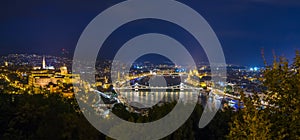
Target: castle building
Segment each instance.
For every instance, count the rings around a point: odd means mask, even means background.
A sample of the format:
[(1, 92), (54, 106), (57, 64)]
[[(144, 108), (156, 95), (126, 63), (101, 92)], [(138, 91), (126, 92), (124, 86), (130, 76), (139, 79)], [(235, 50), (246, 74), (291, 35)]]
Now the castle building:
[(28, 82), (29, 86), (33, 87), (34, 88), (47, 88), (45, 87), (50, 86), (51, 91), (53, 91), (53, 85), (63, 86), (61, 85), (63, 84), (67, 84), (67, 85), (71, 84), (75, 84), (80, 82), (80, 75), (78, 74), (69, 74), (66, 66), (61, 67), (59, 70), (52, 69), (48, 69), (50, 68), (46, 66), (45, 58), (43, 58), (42, 67), (42, 69), (38, 69), (32, 70), (30, 76), (29, 74)]

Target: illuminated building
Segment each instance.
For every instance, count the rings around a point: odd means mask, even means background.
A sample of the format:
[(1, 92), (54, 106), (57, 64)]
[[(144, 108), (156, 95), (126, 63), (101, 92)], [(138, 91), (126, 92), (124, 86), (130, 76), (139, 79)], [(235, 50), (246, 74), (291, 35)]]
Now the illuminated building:
[(108, 89), (111, 85), (110, 83), (109, 85), (108, 79), (105, 75), (103, 87), (104, 89)]
[(35, 87), (44, 87), (48, 85), (49, 83), (58, 84), (60, 83), (58, 82), (69, 84), (78, 83), (80, 79), (80, 76), (77, 74), (70, 74), (66, 73), (66, 68), (62, 68), (63, 71), (57, 72), (54, 70), (35, 70), (31, 71), (31, 75), (29, 75), (29, 85)]
[(34, 69), (32, 70), (40, 70), (42, 68), (37, 66), (32, 68)]
[(64, 66), (60, 68), (61, 74), (62, 75), (67, 75), (68, 73), (67, 67), (65, 66)]
[[(81, 82), (80, 81), (80, 75), (78, 74), (69, 74), (67, 69), (68, 68), (64, 66), (59, 69), (60, 70), (55, 70), (50, 67), (46, 66), (45, 57), (43, 57), (42, 68), (43, 69), (38, 69), (36, 66), (33, 71), (32, 69), (30, 76), (29, 74), (28, 82), (29, 86), (34, 88), (35, 93), (38, 93), (40, 89), (49, 89), (50, 93), (54, 93), (58, 91), (62, 91), (61, 88), (66, 88), (62, 85), (67, 84), (67, 85), (74, 84)], [(71, 91), (67, 91), (65, 92), (69, 92)]]
[(42, 65), (42, 69), (47, 70), (53, 70), (56, 69), (52, 66), (47, 66), (46, 63), (45, 56), (43, 56)]

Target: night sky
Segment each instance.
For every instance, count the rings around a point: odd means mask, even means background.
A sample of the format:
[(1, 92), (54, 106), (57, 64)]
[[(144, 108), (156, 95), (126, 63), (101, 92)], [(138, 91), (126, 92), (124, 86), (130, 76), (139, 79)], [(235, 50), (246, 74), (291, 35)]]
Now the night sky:
[[(255, 66), (262, 65), (261, 49), (264, 48), (267, 60), (271, 61), (273, 49), (277, 55), (283, 55), (292, 60), (295, 50), (300, 50), (300, 1), (296, 0), (221, 0), (198, 1), (200, 0), (186, 0), (181, 2), (186, 4), (200, 13), (209, 23), (216, 33), (222, 45), (225, 55), (227, 63), (244, 65), (249, 66)], [(121, 1), (113, 0), (91, 0), (87, 1), (81, 0), (34, 0), (1, 0), (0, 9), (0, 55), (4, 55), (12, 53), (29, 53), (59, 55), (63, 47), (72, 53), (81, 34), (90, 21), (102, 11)], [(127, 40), (140, 33), (153, 32), (159, 32), (169, 34), (183, 42), (190, 42), (188, 50), (193, 50), (193, 45), (198, 45), (193, 43), (188, 34), (179, 31), (174, 33), (176, 27), (162, 21), (156, 21), (142, 20), (135, 23), (129, 23), (123, 26), (114, 33), (106, 43), (108, 47), (113, 45), (112, 50), (116, 50)], [(108, 52), (107, 55), (113, 55), (114, 51)], [(199, 55), (203, 55), (200, 50)]]

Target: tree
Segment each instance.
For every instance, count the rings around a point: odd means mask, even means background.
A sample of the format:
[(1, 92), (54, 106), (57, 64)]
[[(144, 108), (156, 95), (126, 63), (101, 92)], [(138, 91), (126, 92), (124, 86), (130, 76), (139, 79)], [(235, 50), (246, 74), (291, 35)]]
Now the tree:
[(47, 97), (42, 95), (30, 95), (26, 94), (20, 95), (16, 95), (0, 94), (0, 112), (2, 112), (0, 115), (0, 139), (66, 139), (82, 139), (86, 140), (93, 139), (105, 138), (105, 136), (97, 131), (85, 118), (82, 113), (77, 112), (78, 105), (74, 103), (74, 99), (65, 99), (57, 94), (51, 94)]
[[(242, 100), (246, 106), (244, 109), (238, 111), (236, 115), (233, 118), (233, 122), (230, 128), (230, 132), (228, 136), (229, 139), (296, 139), (300, 139), (300, 70), (300, 52), (296, 51), (296, 56), (293, 63), (289, 64), (288, 60), (283, 57), (274, 57), (273, 65), (269, 66), (266, 66), (266, 68), (263, 72), (264, 77), (262, 81), (263, 85), (267, 89), (264, 91), (264, 96), (259, 99), (256, 93), (252, 98), (247, 98), (242, 94)], [(261, 100), (264, 100), (267, 104), (265, 109), (260, 109), (261, 105)]]
[(246, 98), (244, 93), (241, 93), (241, 102), (242, 100), (245, 107), (243, 109), (239, 109), (233, 117), (232, 116), (233, 121), (230, 125), (230, 131), (228, 136), (226, 137), (229, 139), (251, 139), (256, 140), (254, 139), (262, 140), (266, 140), (271, 138), (270, 132), (271, 130), (271, 124), (268, 118), (267, 113), (265, 113), (265, 110), (261, 110), (257, 108), (261, 105), (258, 101), (259, 100), (257, 95), (253, 95), (253, 97)]
[(265, 94), (267, 95), (266, 99), (270, 105), (269, 110), (270, 108), (271, 122), (274, 124), (272, 128), (273, 136), (272, 138), (285, 139), (300, 139), (300, 79), (300, 51), (296, 51), (296, 56), (293, 63), (289, 64), (288, 60), (283, 57), (278, 57), (280, 58), (274, 57), (274, 62), (272, 66), (268, 66), (264, 72), (264, 86), (266, 86), (268, 90)]

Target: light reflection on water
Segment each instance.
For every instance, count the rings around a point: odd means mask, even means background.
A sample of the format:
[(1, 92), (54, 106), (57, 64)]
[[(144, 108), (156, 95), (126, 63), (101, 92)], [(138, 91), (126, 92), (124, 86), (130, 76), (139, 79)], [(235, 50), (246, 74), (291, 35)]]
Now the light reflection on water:
[(164, 103), (177, 101), (180, 99), (185, 103), (192, 102), (196, 102), (201, 105), (204, 106), (208, 105), (208, 108), (211, 110), (215, 109), (221, 106), (222, 108), (222, 103), (221, 99), (217, 99), (212, 96), (205, 96), (201, 94), (194, 92), (185, 92), (177, 91), (179, 92), (174, 91), (176, 92), (122, 92), (121, 96), (125, 99), (128, 104), (135, 104), (133, 105), (134, 107), (137, 103), (138, 104), (140, 105), (135, 107), (145, 108), (149, 108), (154, 106), (158, 104), (159, 103)]

